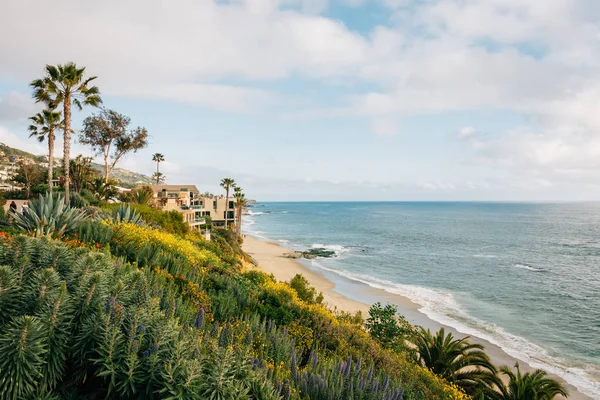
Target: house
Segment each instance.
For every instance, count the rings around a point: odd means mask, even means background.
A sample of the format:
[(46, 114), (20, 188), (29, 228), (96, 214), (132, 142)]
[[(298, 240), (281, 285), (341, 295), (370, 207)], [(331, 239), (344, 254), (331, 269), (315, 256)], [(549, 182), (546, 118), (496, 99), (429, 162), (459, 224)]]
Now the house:
[(195, 185), (152, 185), (154, 196), (154, 206), (163, 211), (177, 211), (182, 214), (185, 221), (193, 228), (197, 228), (206, 223), (205, 217), (210, 217), (213, 226), (225, 226), (225, 212), (227, 208), (229, 222), (235, 220), (235, 206), (232, 198), (227, 205), (224, 197), (211, 197), (200, 195), (199, 191)]

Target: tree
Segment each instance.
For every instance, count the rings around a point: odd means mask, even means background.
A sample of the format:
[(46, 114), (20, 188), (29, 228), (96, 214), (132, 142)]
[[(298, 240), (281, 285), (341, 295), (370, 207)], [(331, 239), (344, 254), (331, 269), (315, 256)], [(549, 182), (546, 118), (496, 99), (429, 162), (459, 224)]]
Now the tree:
[(241, 235), (242, 213), (242, 209), (248, 204), (248, 202), (241, 188), (236, 186), (234, 189), (234, 194), (236, 210), (236, 230), (238, 237)]
[(99, 175), (98, 171), (92, 166), (92, 157), (84, 157), (83, 155), (79, 155), (74, 159), (70, 161), (70, 176), (74, 191), (79, 192), (84, 189), (89, 188), (94, 181)]
[(36, 137), (40, 143), (47, 139), (48, 143), (48, 190), (52, 194), (53, 184), (54, 144), (55, 138), (55, 130), (63, 127), (63, 123), (61, 120), (61, 113), (48, 109), (44, 109), (43, 111), (29, 118), (33, 122), (28, 128), (30, 132), (30, 137)]
[(108, 183), (110, 173), (122, 157), (131, 152), (135, 153), (148, 145), (148, 133), (146, 129), (142, 127), (138, 127), (132, 130), (128, 130), (131, 121), (130, 118), (113, 110), (103, 109), (99, 114), (95, 114), (88, 117), (84, 120), (83, 128), (79, 136), (80, 143), (91, 146), (96, 155), (103, 155), (105, 174), (104, 179), (105, 183)]
[(152, 205), (154, 197), (154, 192), (150, 186), (145, 185), (127, 192), (122, 193), (119, 197), (121, 201), (130, 203), (146, 205)]
[(552, 379), (546, 377), (547, 373), (545, 371), (538, 369), (533, 372), (522, 374), (518, 363), (515, 363), (516, 374), (506, 366), (501, 368), (500, 372), (508, 378), (508, 383), (503, 383), (499, 378), (496, 383), (499, 390), (491, 393), (489, 397), (493, 399), (502, 400), (550, 400), (560, 395), (566, 397), (568, 393), (564, 386)]
[(111, 179), (107, 182), (102, 178), (97, 178), (91, 182), (90, 189), (95, 196), (99, 199), (107, 201), (116, 197), (119, 193), (119, 191), (116, 187), (117, 182)]
[(160, 172), (156, 172), (152, 175), (152, 179), (155, 183), (156, 181), (156, 185), (162, 184), (165, 182), (166, 178), (166, 176)]
[(84, 77), (85, 71), (85, 67), (78, 68), (75, 63), (70, 62), (64, 65), (60, 64), (56, 66), (46, 65), (46, 74), (43, 78), (32, 81), (30, 85), (33, 89), (33, 96), (36, 101), (45, 103), (50, 109), (54, 109), (62, 103), (63, 107), (64, 122), (63, 126), (64, 146), (63, 165), (65, 188), (65, 202), (69, 204), (70, 172), (71, 119), (72, 115), (71, 108), (73, 104), (80, 110), (86, 105), (97, 107), (102, 103), (99, 90), (96, 86), (90, 86), (90, 82), (96, 79), (95, 76), (87, 78)]
[(414, 339), (418, 354), (418, 363), (440, 376), (457, 385), (476, 398), (484, 393), (495, 383), (495, 375), (496, 371), (482, 345), (469, 343), (469, 337), (456, 340), (450, 332), (446, 335), (443, 327), (434, 336), (429, 330), (421, 329)]
[[(152, 160), (156, 162), (157, 166), (157, 170), (156, 173), (158, 174), (160, 173), (159, 168), (159, 166), (160, 162), (164, 162), (165, 160), (164, 155), (160, 153), (155, 153), (152, 158)], [(158, 181), (157, 184), (159, 184)]]
[(235, 187), (235, 182), (233, 178), (225, 178), (221, 181), (220, 186), (224, 188), (226, 192), (226, 196), (225, 215), (225, 228), (229, 227), (228, 226), (228, 217), (229, 201), (229, 197), (230, 189), (234, 187)]
[(381, 303), (377, 302), (370, 307), (369, 312), (369, 317), (366, 322), (366, 326), (371, 336), (376, 340), (385, 348), (392, 349), (398, 351), (408, 351), (407, 340), (411, 340), (415, 333), (414, 327), (407, 322), (404, 317), (397, 315), (397, 307), (387, 303), (385, 307), (381, 307)]
[(13, 178), (14, 182), (22, 185), (25, 191), (25, 195), (28, 200), (31, 195), (31, 188), (43, 182), (44, 171), (42, 167), (38, 164), (27, 160), (21, 160), (18, 164), (18, 168), (15, 177)]

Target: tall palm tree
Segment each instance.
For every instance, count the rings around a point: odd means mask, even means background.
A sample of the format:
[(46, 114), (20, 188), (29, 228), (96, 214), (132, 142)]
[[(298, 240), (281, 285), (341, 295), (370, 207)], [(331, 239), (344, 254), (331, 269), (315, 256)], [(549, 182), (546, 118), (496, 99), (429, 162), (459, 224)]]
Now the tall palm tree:
[[(154, 155), (153, 153), (152, 160), (157, 163), (157, 168), (156, 172), (157, 174), (160, 173), (159, 168), (159, 166), (160, 162), (164, 162), (165, 160), (164, 155), (160, 153), (155, 153)], [(157, 183), (158, 185), (158, 182)]]
[(229, 227), (228, 226), (228, 219), (229, 199), (230, 189), (235, 187), (235, 182), (233, 178), (225, 178), (221, 180), (220, 186), (225, 189), (226, 193), (225, 217), (225, 228)]
[(482, 345), (469, 343), (468, 337), (456, 340), (451, 333), (446, 335), (443, 327), (434, 336), (429, 330), (421, 329), (414, 339), (418, 354), (418, 361), (421, 365), (465, 390), (469, 394), (479, 396), (483, 393), (487, 393), (496, 382), (496, 369), (492, 364)]
[(47, 139), (48, 143), (48, 182), (49, 192), (52, 193), (53, 185), (53, 175), (54, 153), (55, 130), (63, 127), (63, 123), (61, 120), (61, 113), (49, 109), (45, 109), (39, 113), (29, 118), (33, 122), (28, 128), (30, 132), (30, 137), (36, 137), (40, 143)]
[(546, 377), (547, 373), (540, 369), (522, 374), (518, 363), (515, 363), (516, 374), (506, 366), (500, 368), (500, 372), (508, 378), (508, 382), (504, 383), (499, 378), (497, 382), (498, 391), (492, 393), (489, 397), (495, 400), (550, 400), (560, 395), (565, 397), (569, 396), (567, 390), (558, 382), (550, 378)]
[(99, 90), (96, 86), (90, 86), (90, 82), (97, 78), (95, 76), (87, 78), (84, 77), (85, 71), (85, 67), (78, 68), (75, 63), (70, 62), (64, 65), (60, 64), (56, 66), (46, 65), (46, 74), (43, 78), (32, 81), (30, 85), (33, 89), (33, 98), (38, 102), (44, 102), (49, 108), (53, 109), (57, 107), (62, 103), (63, 107), (64, 123), (63, 129), (64, 135), (64, 153), (63, 157), (65, 188), (65, 202), (69, 204), (69, 185), (70, 181), (69, 170), (70, 149), (71, 141), (70, 137), (71, 133), (71, 108), (73, 104), (80, 110), (86, 105), (98, 107), (102, 102)]
[(242, 210), (248, 203), (246, 198), (240, 187), (234, 187), (234, 196), (236, 203), (236, 219), (237, 217), (236, 226), (236, 230), (238, 237), (241, 235), (242, 214)]

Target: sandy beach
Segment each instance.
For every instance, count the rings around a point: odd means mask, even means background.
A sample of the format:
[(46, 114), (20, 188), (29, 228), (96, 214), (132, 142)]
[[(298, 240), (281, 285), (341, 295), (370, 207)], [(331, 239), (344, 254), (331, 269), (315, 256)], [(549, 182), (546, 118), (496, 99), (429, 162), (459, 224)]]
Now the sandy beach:
[[(247, 235), (244, 239), (243, 249), (256, 260), (262, 270), (275, 276), (277, 280), (288, 281), (298, 273), (302, 274), (317, 290), (323, 293), (325, 301), (330, 308), (351, 312), (361, 311), (367, 317), (371, 302), (391, 303), (398, 306), (398, 311), (411, 323), (436, 331), (443, 327), (456, 337), (461, 338), (467, 336), (451, 327), (438, 323), (419, 311), (419, 305), (404, 297), (371, 287), (365, 284), (351, 281), (345, 289), (345, 293), (361, 292), (360, 298), (369, 299), (369, 303), (354, 300), (340, 293), (335, 284), (321, 273), (310, 269), (297, 259), (288, 258), (283, 255), (292, 251), (275, 243), (260, 240)], [(481, 338), (471, 337), (471, 341), (485, 346), (485, 350), (495, 365), (500, 366), (507, 365), (511, 367), (518, 361), (523, 372), (533, 369), (530, 366), (506, 353), (499, 347)], [(569, 392), (569, 399), (578, 400), (591, 399), (556, 375), (549, 374), (549, 376), (559, 381), (566, 386)]]

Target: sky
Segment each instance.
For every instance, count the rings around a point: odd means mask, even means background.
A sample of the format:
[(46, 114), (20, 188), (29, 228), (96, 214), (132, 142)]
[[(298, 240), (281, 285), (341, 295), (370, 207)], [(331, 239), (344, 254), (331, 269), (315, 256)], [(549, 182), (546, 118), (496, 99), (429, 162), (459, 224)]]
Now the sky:
[[(132, 125), (146, 127), (151, 135), (149, 147), (124, 159), (118, 166), (150, 175), (155, 169), (150, 156), (159, 151), (167, 159), (160, 167), (170, 184), (196, 184), (201, 191), (219, 192), (219, 179), (232, 176), (249, 197), (261, 201), (285, 200), (600, 201), (600, 0), (107, 0), (99, 2), (75, 0), (1, 0), (0, 5), (0, 142), (44, 155), (46, 147), (27, 137), (27, 118), (42, 108), (31, 99), (30, 81), (43, 76), (45, 65), (73, 62), (85, 67), (102, 93), (104, 106), (131, 117)], [(83, 119), (98, 109), (75, 111), (73, 129), (80, 129)], [(75, 143), (71, 153), (91, 154), (87, 148)]]

